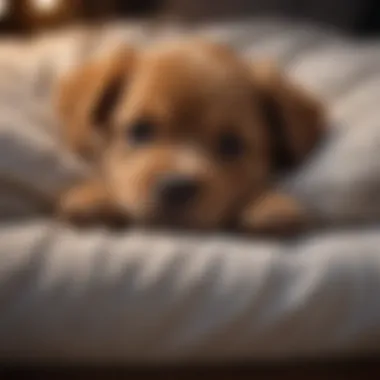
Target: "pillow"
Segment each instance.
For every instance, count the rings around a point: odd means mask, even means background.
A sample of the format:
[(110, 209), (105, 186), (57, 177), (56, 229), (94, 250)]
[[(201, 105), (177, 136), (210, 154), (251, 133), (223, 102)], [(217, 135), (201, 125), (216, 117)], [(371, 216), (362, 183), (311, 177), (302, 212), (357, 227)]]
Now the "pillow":
[[(64, 34), (17, 49), (18, 59), (9, 59), (17, 53), (0, 54), (0, 63), (16, 74), (7, 81), (7, 70), (0, 81), (0, 238), (0, 357), (32, 361), (36, 359), (75, 363), (91, 362), (112, 364), (211, 361), (228, 361), (314, 358), (335, 355), (379, 352), (380, 288), (379, 234), (376, 226), (342, 231), (312, 232), (293, 240), (273, 240), (236, 236), (175, 234), (161, 231), (145, 231), (134, 228), (121, 232), (106, 231), (101, 228), (81, 231), (64, 226), (48, 217), (36, 218), (45, 210), (46, 202), (66, 183), (86, 175), (87, 169), (59, 144), (55, 116), (50, 114), (50, 91), (59, 74), (82, 59), (83, 40)], [(302, 38), (295, 38), (303, 29), (270, 25), (248, 22), (208, 27), (203, 33), (213, 32), (216, 38), (237, 37), (234, 41), (245, 52), (260, 55), (259, 46), (274, 51), (285, 44), (294, 54), (285, 58), (289, 72), (311, 88), (325, 96), (333, 107), (332, 134), (325, 147), (299, 172), (282, 185), (302, 198), (315, 213), (332, 221), (348, 217), (379, 216), (375, 203), (379, 178), (376, 160), (378, 135), (375, 79), (377, 70), (364, 70), (373, 64), (378, 48), (362, 47), (353, 42), (327, 41), (324, 34), (314, 30), (312, 40), (321, 42), (309, 48)], [(106, 48), (108, 39), (127, 38), (122, 32), (114, 33), (110, 30), (104, 40), (98, 35), (101, 49)], [(251, 35), (260, 36), (250, 45)], [(26, 215), (33, 216), (31, 220), (20, 219)], [(329, 74), (329, 66), (337, 75)]]

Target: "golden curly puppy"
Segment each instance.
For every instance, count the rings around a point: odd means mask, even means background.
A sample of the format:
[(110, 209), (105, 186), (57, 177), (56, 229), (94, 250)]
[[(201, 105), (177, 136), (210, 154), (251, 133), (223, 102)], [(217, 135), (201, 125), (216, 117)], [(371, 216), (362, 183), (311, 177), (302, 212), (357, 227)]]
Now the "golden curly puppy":
[(294, 168), (303, 161), (322, 136), (325, 124), (320, 104), (267, 63), (248, 63), (227, 47), (204, 41), (189, 40), (136, 50), (129, 47), (120, 48), (108, 57), (89, 63), (70, 73), (61, 83), (58, 93), (58, 110), (62, 119), (64, 140), (70, 148), (92, 163), (94, 170), (93, 179), (74, 186), (59, 199), (60, 216), (73, 221), (108, 222), (121, 218), (136, 223), (154, 223), (201, 228), (217, 228), (233, 223), (245, 229), (280, 228), (304, 222), (307, 215), (295, 200), (273, 191), (273, 179), (278, 173)]

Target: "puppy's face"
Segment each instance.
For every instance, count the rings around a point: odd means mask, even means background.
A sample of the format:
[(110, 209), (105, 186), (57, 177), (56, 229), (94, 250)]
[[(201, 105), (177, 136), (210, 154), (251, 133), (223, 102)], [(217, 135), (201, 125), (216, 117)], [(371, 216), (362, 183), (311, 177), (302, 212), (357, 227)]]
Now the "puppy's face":
[[(120, 51), (106, 61), (93, 64), (83, 68), (68, 79), (61, 92), (60, 109), (66, 123), (66, 136), (72, 147), (80, 153), (89, 154), (99, 168), (112, 196), (120, 208), (134, 220), (144, 222), (156, 222), (201, 227), (216, 226), (234, 217), (253, 194), (258, 194), (267, 186), (271, 176), (279, 163), (300, 161), (314, 143), (319, 130), (318, 112), (313, 102), (289, 85), (276, 73), (248, 65), (226, 48), (202, 42), (187, 42), (180, 45), (162, 46), (138, 52), (126, 50)], [(278, 134), (288, 141), (278, 142)]]

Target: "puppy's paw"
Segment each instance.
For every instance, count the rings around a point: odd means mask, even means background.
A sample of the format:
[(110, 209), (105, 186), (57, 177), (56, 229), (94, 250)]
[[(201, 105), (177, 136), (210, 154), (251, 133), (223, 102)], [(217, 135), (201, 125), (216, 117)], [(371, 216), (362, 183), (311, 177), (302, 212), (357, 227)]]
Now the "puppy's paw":
[(268, 192), (251, 203), (244, 210), (240, 221), (240, 225), (245, 231), (257, 233), (290, 234), (299, 232), (307, 226), (309, 222), (309, 217), (307, 212), (297, 200), (285, 194), (276, 192)]
[(76, 186), (63, 193), (59, 199), (57, 212), (59, 220), (82, 227), (98, 225), (104, 225), (110, 227), (124, 227), (127, 223), (127, 216), (119, 210), (111, 201), (105, 188), (101, 183), (94, 181), (89, 181)]

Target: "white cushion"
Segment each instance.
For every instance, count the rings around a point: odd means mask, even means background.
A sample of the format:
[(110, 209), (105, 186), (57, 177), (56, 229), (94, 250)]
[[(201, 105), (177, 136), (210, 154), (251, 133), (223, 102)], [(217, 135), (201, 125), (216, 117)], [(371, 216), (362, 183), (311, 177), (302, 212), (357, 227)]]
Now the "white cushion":
[[(327, 100), (332, 109), (331, 123), (332, 135), (327, 145), (313, 161), (285, 185), (303, 199), (316, 215), (337, 223), (343, 219), (369, 218), (375, 223), (367, 227), (311, 233), (294, 240), (267, 240), (238, 236), (172, 234), (168, 232), (132, 230), (117, 233), (96, 229), (87, 232), (70, 229), (43, 215), (46, 206), (59, 187), (87, 173), (82, 164), (60, 146), (54, 117), (49, 102), (52, 86), (61, 73), (82, 60), (85, 54), (97, 54), (124, 40), (143, 42), (150, 39), (140, 25), (105, 29), (94, 41), (82, 30), (37, 40), (27, 45), (0, 45), (0, 155), (0, 215), (2, 222), (0, 229), (0, 358), (58, 359), (64, 362), (83, 360), (98, 362), (166, 361), (283, 359), (377, 352), (380, 348), (380, 234), (376, 222), (380, 214), (379, 169), (379, 115), (380, 46), (375, 41), (370, 45), (348, 40), (329, 31), (320, 31), (309, 26), (248, 20), (248, 22), (208, 25), (196, 32), (230, 42), (248, 56), (255, 57), (269, 54), (275, 56), (295, 78)], [(192, 31), (173, 28), (164, 33), (168, 38)]]

